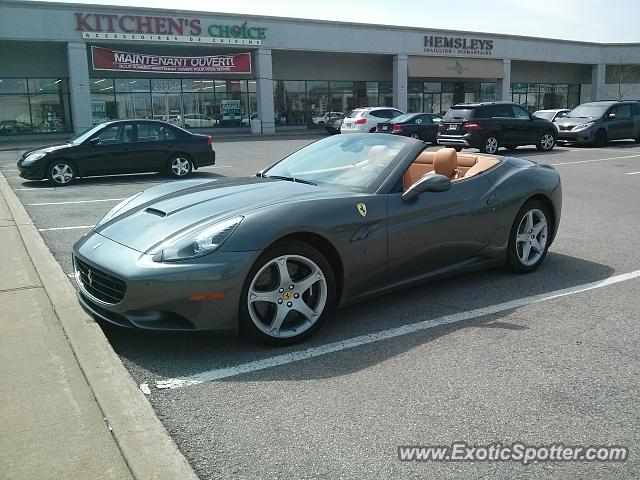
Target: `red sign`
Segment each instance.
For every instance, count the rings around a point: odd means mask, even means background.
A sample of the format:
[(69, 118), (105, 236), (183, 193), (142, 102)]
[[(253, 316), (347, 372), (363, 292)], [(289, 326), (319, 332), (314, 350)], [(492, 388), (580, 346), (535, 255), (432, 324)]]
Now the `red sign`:
[(166, 56), (127, 52), (92, 46), (92, 60), (94, 70), (151, 72), (160, 73), (184, 73), (205, 74), (216, 73), (251, 74), (251, 53), (242, 53), (226, 55), (204, 56)]

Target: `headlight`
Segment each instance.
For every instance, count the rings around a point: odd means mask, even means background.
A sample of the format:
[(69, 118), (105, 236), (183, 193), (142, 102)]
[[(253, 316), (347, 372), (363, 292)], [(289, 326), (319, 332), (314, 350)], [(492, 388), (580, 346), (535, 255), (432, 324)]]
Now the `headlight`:
[(23, 161), (23, 165), (26, 165), (31, 164), (38, 160), (42, 158), (47, 154), (45, 153), (32, 153), (27, 156)]
[(577, 131), (586, 129), (594, 125), (595, 122), (587, 122), (573, 127), (572, 131)]
[(96, 224), (94, 228), (99, 226), (105, 223), (109, 220), (116, 216), (119, 211), (120, 211), (128, 204), (138, 196), (144, 192), (140, 192), (122, 201), (115, 206)]
[(235, 230), (245, 217), (239, 216), (221, 222), (191, 231), (169, 240), (159, 247), (162, 250), (153, 256), (153, 260), (157, 262), (181, 260), (191, 258), (207, 255), (220, 247)]

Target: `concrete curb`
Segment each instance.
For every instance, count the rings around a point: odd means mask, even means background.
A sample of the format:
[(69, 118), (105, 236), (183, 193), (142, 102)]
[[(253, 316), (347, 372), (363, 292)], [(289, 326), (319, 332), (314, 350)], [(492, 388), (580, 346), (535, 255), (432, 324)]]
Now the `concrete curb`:
[(28, 253), (90, 388), (134, 477), (140, 480), (197, 480), (197, 476), (156, 416), (150, 404), (111, 347), (99, 326), (83, 311), (77, 302), (74, 289), (48, 249), (24, 208), (4, 177), (0, 176), (0, 192), (3, 196), (13, 217)]

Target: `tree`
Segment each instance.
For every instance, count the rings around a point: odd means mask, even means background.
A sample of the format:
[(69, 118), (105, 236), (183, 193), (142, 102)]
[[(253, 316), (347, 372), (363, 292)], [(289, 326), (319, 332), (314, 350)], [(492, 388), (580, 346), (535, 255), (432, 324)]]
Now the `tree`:
[(623, 55), (615, 58), (615, 63), (607, 65), (607, 75), (609, 82), (615, 84), (617, 88), (618, 101), (622, 101), (626, 95), (628, 95), (631, 89), (630, 84), (635, 83), (635, 84), (640, 83), (640, 64), (628, 63), (628, 55)]

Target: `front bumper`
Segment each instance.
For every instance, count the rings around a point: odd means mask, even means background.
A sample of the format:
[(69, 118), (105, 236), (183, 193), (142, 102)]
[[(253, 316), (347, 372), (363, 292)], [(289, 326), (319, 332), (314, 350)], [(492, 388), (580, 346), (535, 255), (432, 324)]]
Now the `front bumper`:
[[(164, 263), (153, 262), (150, 256), (124, 246), (92, 231), (74, 245), (74, 274), (78, 288), (78, 298), (83, 308), (91, 314), (107, 322), (121, 326), (152, 330), (182, 330), (237, 331), (240, 294), (246, 274), (259, 252), (215, 252), (203, 257), (178, 262)], [(116, 303), (107, 303), (92, 295), (83, 283), (76, 265), (76, 259), (96, 270), (121, 280), (126, 284), (126, 290), (121, 300)]]
[(581, 143), (585, 142), (588, 143), (593, 141), (593, 135), (594, 133), (592, 127), (584, 130), (578, 131), (573, 131), (557, 130), (557, 140), (565, 141), (570, 142)]
[(22, 158), (17, 163), (17, 167), (20, 177), (29, 180), (43, 180), (46, 176), (45, 169), (45, 165), (38, 162), (34, 164), (28, 166), (22, 165)]

